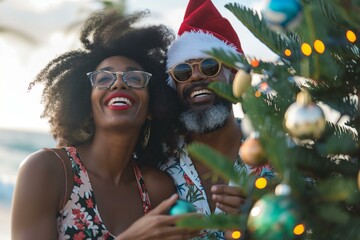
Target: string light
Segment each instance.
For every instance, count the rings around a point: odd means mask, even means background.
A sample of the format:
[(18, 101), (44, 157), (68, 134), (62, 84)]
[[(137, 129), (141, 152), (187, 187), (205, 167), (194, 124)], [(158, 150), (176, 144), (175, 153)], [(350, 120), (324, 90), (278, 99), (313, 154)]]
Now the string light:
[(258, 88), (256, 92), (255, 91), (255, 96), (258, 97), (259, 97), (263, 94), (262, 93), (266, 95), (267, 94), (271, 91), (271, 90), (267, 82), (261, 82), (261, 83), (257, 85), (257, 89)]
[(304, 55), (309, 56), (311, 55), (312, 51), (312, 50), (311, 46), (307, 43), (303, 43), (301, 46), (301, 50)]
[(258, 90), (262, 93), (266, 95), (267, 94), (271, 92), (271, 88), (270, 88), (268, 83), (264, 81), (265, 82), (260, 82), (262, 83), (258, 84)]
[(290, 49), (285, 49), (284, 54), (286, 55), (284, 56), (290, 57), (292, 53)]
[(262, 178), (258, 178), (255, 182), (255, 186), (259, 189), (262, 189), (266, 187), (267, 186), (267, 182), (266, 178), (260, 177)]
[(315, 40), (314, 43), (314, 47), (315, 51), (321, 54), (324, 53), (325, 49), (325, 47), (324, 43), (320, 40)]
[(293, 233), (296, 235), (300, 235), (304, 233), (305, 229), (305, 226), (302, 224), (298, 224), (298, 225), (294, 227)]
[(356, 35), (353, 31), (349, 30), (346, 32), (346, 37), (348, 40), (349, 41), (352, 43), (354, 43), (356, 40)]
[(258, 67), (260, 63), (259, 62), (259, 61), (255, 59), (251, 61), (252, 68), (253, 67), (255, 68)]
[(239, 231), (234, 231), (232, 234), (232, 238), (235, 239), (239, 239), (241, 236), (241, 232)]
[(260, 97), (261, 95), (261, 93), (258, 89), (255, 93), (255, 97)]

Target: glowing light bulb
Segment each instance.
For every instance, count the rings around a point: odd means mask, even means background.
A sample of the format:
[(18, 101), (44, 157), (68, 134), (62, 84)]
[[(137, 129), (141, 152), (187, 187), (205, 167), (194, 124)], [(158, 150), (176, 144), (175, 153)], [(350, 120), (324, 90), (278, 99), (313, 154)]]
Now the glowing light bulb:
[(257, 217), (261, 212), (261, 208), (259, 207), (253, 207), (250, 212), (250, 215), (254, 217)]
[(346, 32), (346, 37), (348, 40), (349, 41), (352, 43), (353, 43), (355, 42), (357, 38), (355, 33), (353, 31), (349, 30)]
[(301, 46), (301, 50), (304, 55), (306, 56), (310, 56), (312, 52), (312, 50), (311, 46), (307, 43), (303, 43)]
[(232, 234), (232, 238), (235, 239), (239, 239), (241, 236), (241, 232), (239, 231), (234, 231)]
[(254, 68), (259, 66), (259, 64), (260, 64), (258, 60), (255, 59), (251, 61), (252, 68), (253, 66)]
[(294, 228), (293, 232), (295, 235), (299, 235), (303, 234), (305, 230), (305, 226), (303, 224), (299, 224)]
[(261, 95), (261, 93), (258, 89), (255, 93), (256, 98), (257, 97), (260, 97)]
[(266, 187), (267, 186), (267, 182), (266, 178), (260, 177), (262, 178), (258, 178), (255, 182), (255, 186), (259, 189), (262, 189)]
[(325, 47), (324, 43), (320, 40), (315, 40), (314, 43), (314, 47), (315, 51), (316, 51), (321, 54), (324, 53), (325, 49)]
[(288, 57), (291, 56), (292, 53), (290, 49), (285, 49), (284, 54), (286, 54), (284, 55)]

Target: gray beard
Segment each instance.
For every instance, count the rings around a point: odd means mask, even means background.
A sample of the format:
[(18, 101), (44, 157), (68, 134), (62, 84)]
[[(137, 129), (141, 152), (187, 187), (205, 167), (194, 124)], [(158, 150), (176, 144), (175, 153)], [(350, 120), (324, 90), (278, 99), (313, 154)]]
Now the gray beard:
[(216, 104), (218, 105), (213, 106), (206, 110), (201, 112), (196, 112), (189, 110), (182, 113), (180, 117), (181, 122), (182, 122), (187, 130), (196, 133), (206, 133), (211, 132), (220, 128), (224, 125), (232, 110), (221, 104)]

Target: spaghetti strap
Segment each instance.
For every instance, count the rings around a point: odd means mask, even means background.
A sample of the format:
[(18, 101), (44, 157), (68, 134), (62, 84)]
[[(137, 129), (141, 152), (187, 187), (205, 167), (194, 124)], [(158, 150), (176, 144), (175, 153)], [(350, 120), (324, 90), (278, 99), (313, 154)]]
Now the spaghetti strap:
[(137, 182), (137, 184), (140, 195), (142, 202), (144, 213), (145, 214), (147, 214), (151, 209), (151, 204), (150, 199), (148, 193), (146, 189), (144, 180), (140, 170), (135, 161), (132, 162), (134, 172)]
[(58, 158), (62, 164), (65, 176), (65, 191), (63, 199), (63, 203), (61, 207), (63, 208), (65, 206), (67, 199), (67, 191), (68, 185), (67, 180), (68, 176), (66, 167), (64, 159), (54, 150), (49, 148), (43, 148), (46, 150), (53, 152)]

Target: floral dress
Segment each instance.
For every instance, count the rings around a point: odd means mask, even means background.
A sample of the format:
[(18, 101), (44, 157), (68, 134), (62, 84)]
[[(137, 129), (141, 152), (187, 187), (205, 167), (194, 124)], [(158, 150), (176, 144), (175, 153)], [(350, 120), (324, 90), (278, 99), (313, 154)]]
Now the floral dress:
[[(69, 147), (65, 149), (72, 165), (74, 185), (69, 199), (62, 210), (58, 214), (57, 219), (58, 239), (72, 239), (76, 240), (91, 239), (101, 239), (105, 240), (116, 239), (106, 228), (102, 221), (97, 207), (89, 177), (87, 172), (75, 147)], [(144, 214), (148, 213), (151, 209), (150, 199), (146, 190), (143, 178), (137, 165), (133, 162), (134, 173), (137, 181), (140, 194), (143, 204)]]
[[(199, 213), (210, 215), (212, 214), (203, 185), (196, 169), (186, 150), (186, 144), (184, 139), (180, 139), (178, 149), (168, 161), (159, 168), (165, 171), (173, 178), (180, 198), (193, 204)], [(260, 167), (252, 167), (243, 163), (239, 155), (234, 164), (234, 169), (242, 175), (245, 176), (252, 174), (269, 178), (275, 177), (270, 165), (264, 165)], [(214, 239), (218, 240), (225, 239), (224, 232), (217, 230), (204, 230), (198, 237), (192, 239)], [(217, 214), (225, 213), (217, 207), (213, 213)], [(231, 182), (230, 181), (229, 185), (237, 185)]]

